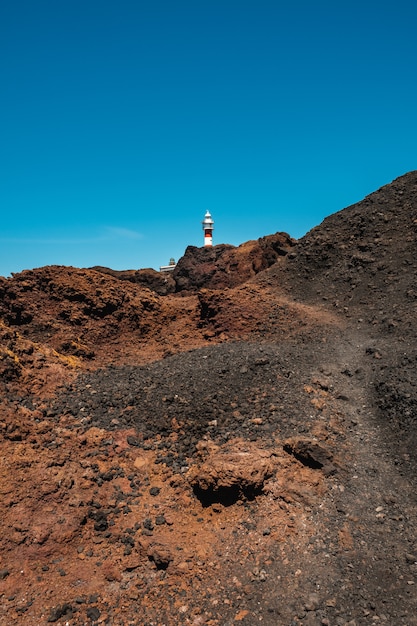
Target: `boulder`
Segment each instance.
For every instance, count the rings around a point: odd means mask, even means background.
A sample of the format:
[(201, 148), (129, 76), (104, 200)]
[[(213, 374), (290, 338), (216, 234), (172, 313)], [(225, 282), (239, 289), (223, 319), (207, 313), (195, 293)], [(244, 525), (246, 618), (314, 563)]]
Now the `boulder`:
[(227, 506), (233, 504), (240, 499), (252, 499), (257, 495), (261, 493), (265, 482), (273, 473), (272, 452), (253, 447), (246, 442), (237, 444), (235, 450), (226, 450), (220, 449), (209, 453), (203, 463), (192, 468), (189, 473), (190, 482), (195, 494), (205, 507), (217, 502)]

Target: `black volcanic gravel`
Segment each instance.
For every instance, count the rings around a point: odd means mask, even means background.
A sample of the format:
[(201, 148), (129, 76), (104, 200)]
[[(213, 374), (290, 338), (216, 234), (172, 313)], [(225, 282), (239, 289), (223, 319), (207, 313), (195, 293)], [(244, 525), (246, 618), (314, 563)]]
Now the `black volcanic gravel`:
[[(314, 409), (303, 391), (303, 386), (308, 380), (311, 367), (311, 344), (303, 359), (303, 353), (298, 346), (296, 359), (291, 346), (260, 345), (243, 342), (204, 348), (173, 356), (147, 366), (133, 366), (113, 367), (82, 375), (59, 395), (52, 408), (57, 416), (69, 414), (79, 419), (81, 424), (115, 429), (135, 427), (137, 434), (134, 445), (147, 445), (146, 441), (160, 434), (162, 440), (158, 447), (164, 452), (174, 444), (168, 438), (174, 427), (178, 432), (178, 440), (175, 445), (175, 453), (179, 454), (182, 461), (195, 452), (195, 445), (205, 435), (221, 444), (235, 437), (253, 439), (277, 432), (281, 437), (304, 431)], [(300, 368), (305, 371), (305, 377), (299, 372)], [(294, 363), (298, 370), (295, 376)]]

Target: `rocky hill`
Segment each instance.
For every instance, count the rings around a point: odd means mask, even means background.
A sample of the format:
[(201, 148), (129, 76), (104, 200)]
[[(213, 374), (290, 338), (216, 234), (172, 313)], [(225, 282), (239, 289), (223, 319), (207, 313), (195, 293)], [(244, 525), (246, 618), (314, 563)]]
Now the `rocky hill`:
[(147, 287), (161, 295), (183, 292), (196, 292), (203, 288), (224, 289), (228, 287), (234, 287), (243, 283), (253, 276), (274, 264), (281, 257), (286, 256), (296, 242), (285, 233), (277, 233), (256, 240), (247, 242), (237, 247), (230, 245), (219, 245), (212, 247), (198, 248), (194, 246), (188, 246), (184, 254), (175, 267), (174, 271), (167, 273), (161, 273), (151, 269), (117, 271), (103, 267), (90, 268), (108, 275)]
[(417, 172), (411, 172), (326, 220), (297, 242), (282, 232), (243, 245), (189, 248), (169, 277), (150, 270), (118, 272), (105, 268), (44, 267), (0, 280), (0, 430), (0, 516), (0, 624), (217, 625), (347, 626), (379, 624), (411, 626), (417, 623), (416, 460), (416, 306)]

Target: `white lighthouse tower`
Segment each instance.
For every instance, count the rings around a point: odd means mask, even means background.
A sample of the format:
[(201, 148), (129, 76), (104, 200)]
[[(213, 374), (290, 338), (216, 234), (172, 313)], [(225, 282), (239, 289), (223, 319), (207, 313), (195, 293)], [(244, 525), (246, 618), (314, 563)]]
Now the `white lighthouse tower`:
[(213, 246), (212, 236), (212, 232), (214, 228), (214, 222), (211, 215), (208, 209), (202, 222), (202, 226), (204, 233), (204, 246)]

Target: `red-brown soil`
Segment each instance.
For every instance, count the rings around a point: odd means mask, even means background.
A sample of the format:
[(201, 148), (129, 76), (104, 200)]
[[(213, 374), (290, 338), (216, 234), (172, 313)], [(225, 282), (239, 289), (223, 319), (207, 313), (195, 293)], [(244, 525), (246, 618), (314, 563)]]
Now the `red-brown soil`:
[(0, 624), (205, 625), (355, 626), (377, 624), (412, 626), (417, 623), (416, 457), (416, 305), (417, 173), (412, 172), (329, 218), (297, 243), (282, 232), (238, 247), (188, 248), (173, 273), (165, 277), (151, 270), (117, 272), (104, 268), (45, 267), (0, 279), (0, 435), (2, 452), (0, 462)]

